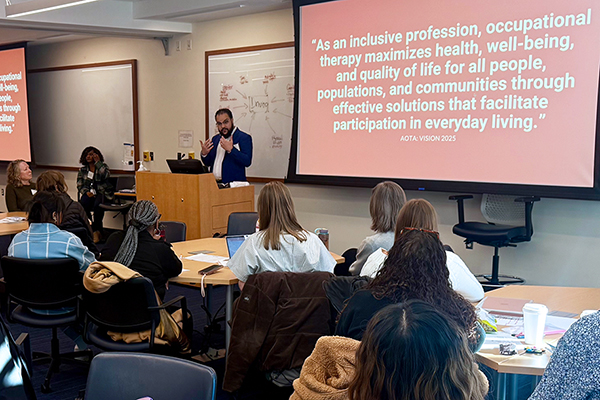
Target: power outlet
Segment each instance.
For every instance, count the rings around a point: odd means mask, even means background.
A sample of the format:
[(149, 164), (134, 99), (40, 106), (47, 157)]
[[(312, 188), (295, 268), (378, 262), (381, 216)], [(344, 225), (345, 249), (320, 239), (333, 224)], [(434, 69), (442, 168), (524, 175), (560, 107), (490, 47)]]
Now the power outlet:
[(175, 47), (176, 51), (181, 51), (181, 42), (179, 39), (177, 42), (176, 40), (176, 45)]
[(192, 50), (192, 39), (187, 39), (187, 50)]
[(154, 161), (154, 152), (151, 151), (150, 154), (150, 161)]

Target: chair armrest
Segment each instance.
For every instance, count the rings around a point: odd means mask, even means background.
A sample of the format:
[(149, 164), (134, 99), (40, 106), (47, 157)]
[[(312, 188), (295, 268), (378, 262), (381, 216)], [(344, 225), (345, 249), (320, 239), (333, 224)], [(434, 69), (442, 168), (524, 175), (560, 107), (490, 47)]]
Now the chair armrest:
[(457, 223), (461, 224), (464, 223), (464, 200), (467, 199), (471, 199), (474, 197), (471, 195), (454, 195), (449, 197), (449, 200), (455, 200), (457, 201), (458, 209), (458, 218), (459, 222)]
[(77, 296), (76, 305), (76, 319), (81, 322), (83, 321), (85, 314), (85, 303), (83, 299), (83, 295), (81, 294)]
[(536, 196), (526, 196), (522, 197), (515, 198), (515, 202), (525, 203), (525, 226), (526, 230), (527, 240), (529, 240), (533, 234), (532, 211), (534, 202), (540, 201), (540, 197)]
[(449, 196), (449, 200), (459, 200), (472, 199), (473, 197), (473, 195), (452, 195), (454, 196)]
[(536, 196), (526, 196), (522, 197), (519, 197), (514, 199), (515, 202), (519, 202), (530, 203), (536, 202), (541, 200), (540, 197)]
[(171, 306), (175, 304), (175, 303), (182, 302), (182, 307), (185, 303), (187, 306), (187, 302), (185, 297), (180, 295), (172, 299), (171, 300), (156, 307), (148, 307), (148, 309), (153, 310), (158, 309), (156, 310), (165, 309)]
[(183, 326), (183, 330), (191, 339), (193, 328), (191, 324), (187, 307), (187, 299), (183, 296), (178, 296), (173, 299), (165, 303), (164, 303), (157, 307), (148, 307), (149, 310), (156, 310), (165, 309), (179, 302), (181, 306), (180, 307), (182, 312)]

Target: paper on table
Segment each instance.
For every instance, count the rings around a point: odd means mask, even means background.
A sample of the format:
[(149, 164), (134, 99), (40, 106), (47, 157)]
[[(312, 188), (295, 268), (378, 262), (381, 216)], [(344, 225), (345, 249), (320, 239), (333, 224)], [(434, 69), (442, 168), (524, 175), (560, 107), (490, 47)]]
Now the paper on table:
[[(562, 333), (570, 328), (570, 326), (578, 319), (553, 316), (548, 315), (546, 318), (546, 324), (544, 330), (545, 334), (551, 334)], [(498, 325), (506, 326), (502, 331), (512, 335), (520, 335), (523, 331), (523, 317), (509, 317), (501, 316), (503, 317), (496, 316)]]
[(209, 263), (222, 265), (226, 265), (227, 257), (205, 254), (197, 254), (195, 255), (184, 258), (187, 260), (189, 260)]
[(2, 219), (0, 219), (0, 223), (13, 223), (25, 221), (27, 219), (24, 217), (6, 217)]
[(514, 337), (509, 334), (503, 332), (487, 333), (484, 343), (481, 348), (482, 350), (487, 349), (497, 349), (499, 346), (499, 344), (509, 343), (513, 343), (516, 347), (517, 350), (521, 350), (525, 347), (522, 341)]

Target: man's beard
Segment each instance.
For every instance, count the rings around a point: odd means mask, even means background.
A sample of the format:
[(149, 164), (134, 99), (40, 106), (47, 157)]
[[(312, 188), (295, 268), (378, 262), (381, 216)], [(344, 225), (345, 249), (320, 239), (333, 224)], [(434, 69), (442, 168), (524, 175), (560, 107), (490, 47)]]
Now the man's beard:
[[(234, 129), (233, 125), (231, 129), (231, 130), (225, 128), (220, 131), (221, 136), (227, 139), (231, 136), (232, 132)], [(225, 134), (223, 134), (223, 131), (226, 129), (227, 129), (227, 133)]]

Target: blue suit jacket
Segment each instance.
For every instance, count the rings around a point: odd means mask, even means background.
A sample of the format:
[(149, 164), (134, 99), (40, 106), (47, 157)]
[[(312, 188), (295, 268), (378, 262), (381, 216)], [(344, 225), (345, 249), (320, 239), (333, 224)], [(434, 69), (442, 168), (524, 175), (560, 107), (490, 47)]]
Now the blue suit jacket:
[[(253, 148), (252, 140), (251, 136), (243, 132), (236, 127), (232, 135), (232, 139), (234, 146), (231, 152), (225, 154), (222, 167), (222, 183), (228, 183), (234, 181), (246, 181), (245, 169), (251, 165)], [(213, 170), (213, 166), (216, 156), (217, 147), (218, 147), (222, 135), (218, 134), (210, 138), (214, 146), (206, 157), (201, 157), (204, 164), (210, 167), (211, 173)], [(235, 147), (238, 145), (239, 149)]]

